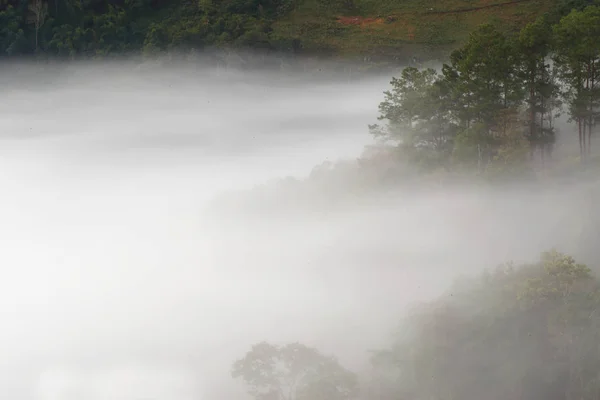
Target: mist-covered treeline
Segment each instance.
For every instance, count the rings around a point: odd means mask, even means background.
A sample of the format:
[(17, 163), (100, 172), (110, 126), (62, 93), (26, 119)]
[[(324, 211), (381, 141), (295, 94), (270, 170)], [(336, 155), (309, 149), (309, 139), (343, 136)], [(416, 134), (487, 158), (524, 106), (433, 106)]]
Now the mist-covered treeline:
[[(600, 7), (590, 6), (553, 21), (547, 15), (526, 26), (517, 37), (506, 36), (490, 24), (482, 25), (440, 70), (407, 67), (392, 82), (379, 107), (381, 124), (370, 126), (370, 131), (381, 143), (354, 163), (324, 164), (305, 181), (290, 179), (263, 187), (254, 204), (268, 208), (268, 199), (289, 190), (286, 202), (305, 203), (306, 187), (319, 201), (340, 204), (328, 196), (344, 185), (344, 198), (353, 190), (373, 189), (374, 181), (389, 187), (400, 181), (431, 182), (431, 177), (456, 178), (467, 182), (475, 177), (540, 182), (541, 177), (555, 176), (566, 171), (565, 159), (575, 158), (579, 168), (595, 171), (592, 146), (600, 115)], [(596, 265), (589, 267), (556, 250), (544, 252), (535, 263), (516, 265), (509, 262), (480, 274), (459, 279), (440, 297), (415, 305), (392, 334), (389, 346), (373, 352), (371, 372), (355, 374), (346, 370), (335, 358), (298, 343), (279, 345), (259, 343), (234, 365), (233, 376), (244, 380), (255, 399), (399, 399), (474, 400), (484, 398), (594, 399), (600, 395), (600, 366), (599, 329), (600, 281), (594, 273)], [(564, 143), (574, 142), (575, 154), (556, 150), (557, 137), (561, 135)]]
[[(362, 156), (354, 162), (325, 163), (315, 168), (307, 180), (288, 178), (255, 189), (256, 199), (244, 195), (243, 203), (264, 207), (273, 196), (286, 196), (287, 204), (306, 202), (307, 197), (317, 201), (331, 202), (322, 193), (334, 195), (341, 189), (362, 192), (412, 183), (425, 184), (479, 180), (489, 182), (517, 180), (531, 182), (584, 173), (593, 174), (595, 162), (593, 147), (594, 134), (600, 121), (600, 6), (589, 6), (581, 10), (573, 9), (565, 16), (555, 21), (548, 14), (529, 24), (516, 36), (507, 36), (490, 24), (484, 24), (471, 34), (468, 42), (450, 54), (450, 59), (440, 69), (408, 67), (391, 80), (391, 88), (384, 92), (384, 99), (379, 105), (379, 124), (370, 124), (369, 129), (377, 144), (366, 149)], [(231, 202), (239, 203), (240, 196), (227, 196)]]
[(528, 265), (516, 266), (508, 264), (489, 271), (470, 281), (463, 281), (450, 288), (445, 295), (427, 304), (419, 305), (399, 328), (390, 349), (375, 354), (374, 365), (388, 374), (390, 369), (396, 372), (394, 379), (384, 379), (382, 398), (432, 398), (445, 399), (508, 398), (517, 397), (524, 398), (589, 399), (597, 397), (600, 388), (598, 378), (598, 321), (599, 282), (586, 266), (577, 263), (573, 258), (555, 251), (542, 254), (538, 262)]
[(577, 134), (581, 161), (590, 160), (592, 139), (600, 117), (600, 7), (590, 6), (581, 11), (574, 10), (555, 24), (551, 24), (547, 17), (543, 17), (525, 27), (517, 37), (507, 37), (490, 25), (484, 25), (471, 35), (467, 44), (451, 54), (450, 60), (441, 70), (408, 68), (391, 81), (392, 89), (385, 92), (385, 99), (379, 106), (381, 120), (386, 121), (386, 126), (371, 125), (371, 132), (385, 141), (395, 143), (408, 163), (423, 170), (444, 169), (496, 174), (500, 173), (521, 174), (529, 172), (534, 156), (543, 163), (552, 157), (557, 134), (556, 119), (563, 113), (571, 124), (563, 127), (561, 135)]
[(587, 266), (577, 263), (573, 257), (552, 250), (541, 254), (537, 262), (516, 266), (512, 262), (489, 269), (479, 276), (459, 279), (441, 297), (414, 306), (392, 335), (389, 347), (372, 352), (372, 370), (360, 377), (339, 365), (335, 358), (321, 354), (315, 349), (296, 343), (279, 346), (266, 343), (257, 344), (233, 366), (233, 377), (243, 379), (255, 399), (424, 399), (539, 398), (567, 400), (576, 399), (596, 399), (600, 390), (600, 350), (598, 346), (600, 321), (597, 311), (600, 301), (600, 281)]

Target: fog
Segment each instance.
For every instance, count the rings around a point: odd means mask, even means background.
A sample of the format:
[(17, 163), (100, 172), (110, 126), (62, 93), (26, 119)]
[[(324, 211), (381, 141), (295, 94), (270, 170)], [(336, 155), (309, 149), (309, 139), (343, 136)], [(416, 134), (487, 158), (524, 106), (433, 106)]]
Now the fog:
[(13, 72), (13, 84), (0, 95), (0, 182), (4, 190), (0, 202), (1, 267), (0, 393), (2, 398), (48, 400), (52, 399), (169, 400), (233, 398), (243, 391), (229, 376), (230, 364), (258, 341), (300, 341), (337, 355), (348, 368), (362, 369), (369, 350), (384, 341), (406, 305), (437, 293), (459, 274), (474, 272), (509, 259), (530, 260), (549, 247), (560, 246), (563, 251), (579, 251), (581, 226), (578, 214), (589, 205), (588, 186), (573, 185), (569, 192), (551, 187), (542, 190), (506, 189), (500, 193), (474, 187), (372, 197), (353, 205), (318, 215), (299, 210), (264, 220), (207, 218), (202, 212), (206, 203), (223, 190), (248, 188), (277, 177), (305, 176), (321, 161), (357, 157), (370, 141), (366, 125), (376, 120), (377, 107), (390, 76), (327, 84), (291, 76), (269, 81), (269, 72), (229, 72), (209, 69), (135, 68), (130, 65), (74, 65), (46, 77), (37, 69)]

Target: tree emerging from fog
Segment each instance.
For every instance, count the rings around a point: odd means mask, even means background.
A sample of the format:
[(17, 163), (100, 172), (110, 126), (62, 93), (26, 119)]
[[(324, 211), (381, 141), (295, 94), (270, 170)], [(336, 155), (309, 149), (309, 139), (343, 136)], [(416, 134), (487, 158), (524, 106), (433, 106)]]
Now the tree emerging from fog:
[[(579, 263), (571, 256), (553, 250), (542, 253), (536, 263), (519, 265), (509, 262), (478, 275), (457, 280), (438, 298), (415, 305), (401, 322), (388, 347), (371, 353), (371, 373), (361, 377), (361, 398), (388, 400), (396, 399), (477, 400), (483, 398), (495, 400), (510, 398), (537, 398), (561, 400), (594, 400), (600, 395), (600, 281), (587, 266)], [(264, 342), (254, 345), (244, 357), (233, 364), (232, 376), (243, 380), (256, 400), (343, 400), (357, 397), (359, 393), (357, 377), (339, 364), (335, 358), (325, 356), (314, 349), (298, 343), (277, 346)]]
[(358, 393), (358, 385), (356, 375), (342, 367), (335, 358), (321, 354), (318, 350), (299, 343), (292, 343), (282, 346), (278, 346), (263, 342), (254, 345), (244, 357), (234, 363), (231, 375), (235, 378), (240, 378), (247, 384), (249, 394), (258, 400), (347, 400), (355, 398)]
[(590, 158), (593, 133), (599, 120), (600, 96), (600, 6), (589, 6), (580, 10), (576, 9), (556, 22), (545, 16), (528, 25), (516, 36), (506, 36), (498, 27), (486, 23), (472, 33), (464, 46), (452, 52), (449, 62), (444, 64), (440, 72), (431, 69), (419, 70), (413, 67), (404, 69), (399, 78), (392, 78), (391, 90), (384, 92), (384, 99), (379, 106), (381, 125), (370, 125), (372, 134), (396, 145), (406, 159), (424, 169), (468, 170), (483, 173), (509, 172), (523, 174), (528, 167), (531, 159), (537, 158), (544, 162), (552, 156), (556, 135), (555, 119), (562, 110), (566, 113), (578, 138), (581, 162)]
[(390, 347), (375, 354), (373, 358), (374, 367), (394, 372), (393, 379), (386, 382), (387, 393), (378, 393), (379, 398), (436, 399), (459, 399), (463, 400), (521, 398), (563, 399), (596, 399), (600, 393), (600, 316), (597, 310), (600, 303), (600, 283), (587, 266), (579, 264), (571, 257), (555, 251), (542, 253), (540, 260), (533, 264), (515, 266), (509, 263), (487, 272), (479, 277), (458, 282), (441, 297), (428, 303), (419, 305), (403, 322)]

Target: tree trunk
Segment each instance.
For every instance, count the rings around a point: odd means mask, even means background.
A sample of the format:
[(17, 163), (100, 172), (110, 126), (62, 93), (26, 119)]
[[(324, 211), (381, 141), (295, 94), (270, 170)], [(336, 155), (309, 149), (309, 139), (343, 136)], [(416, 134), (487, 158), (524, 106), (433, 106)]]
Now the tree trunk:
[(587, 121), (588, 129), (587, 155), (591, 155), (591, 137), (593, 125), (593, 86), (592, 82), (593, 76), (592, 66), (594, 62), (593, 60), (590, 60), (587, 67), (588, 75), (586, 82), (586, 86), (588, 90), (589, 96), (589, 100), (588, 123)]
[(584, 151), (582, 131), (581, 121), (581, 117), (577, 119), (578, 131), (578, 137), (579, 141), (580, 153), (581, 162), (585, 161), (584, 160)]
[(535, 80), (535, 68), (532, 68), (530, 76), (530, 91), (529, 95), (530, 97), (529, 101), (530, 113), (530, 141), (533, 147), (537, 147), (537, 140), (535, 140), (535, 88), (534, 84)]
[(588, 125), (588, 132), (587, 151), (587, 155), (590, 156), (591, 154), (591, 139), (593, 124), (592, 117), (590, 114)]
[(586, 131), (586, 122), (585, 118), (581, 118), (582, 121), (580, 125), (582, 130), (582, 134), (583, 154), (583, 158), (584, 160), (587, 159), (587, 150)]

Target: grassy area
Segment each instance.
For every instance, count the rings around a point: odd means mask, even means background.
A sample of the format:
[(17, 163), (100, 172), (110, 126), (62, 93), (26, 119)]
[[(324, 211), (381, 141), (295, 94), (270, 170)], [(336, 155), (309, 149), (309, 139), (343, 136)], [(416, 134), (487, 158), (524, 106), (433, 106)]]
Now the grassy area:
[(315, 55), (331, 55), (354, 58), (366, 58), (370, 65), (388, 64), (395, 59), (405, 60), (415, 56), (421, 59), (434, 59), (460, 45), (474, 28), (484, 22), (494, 22), (504, 30), (515, 31), (564, 0), (170, 0), (119, 1), (120, 6), (110, 7), (106, 0), (86, 0), (81, 7), (66, 7), (71, 3), (58, 0), (49, 8), (41, 30), (32, 25), (32, 11), (23, 11), (20, 0), (0, 1), (0, 56), (28, 56), (44, 54), (67, 57), (95, 57), (139, 51), (150, 54), (171, 49), (198, 49), (215, 46), (262, 48)]
[(383, 56), (387, 58), (402, 57), (425, 51), (439, 52), (453, 48), (463, 42), (474, 28), (484, 22), (493, 22), (507, 32), (516, 31), (554, 6), (556, 0), (523, 0), (519, 1), (501, 0), (299, 0), (288, 15), (274, 24), (275, 32), (282, 37), (300, 38), (306, 51), (324, 51), (344, 55)]

